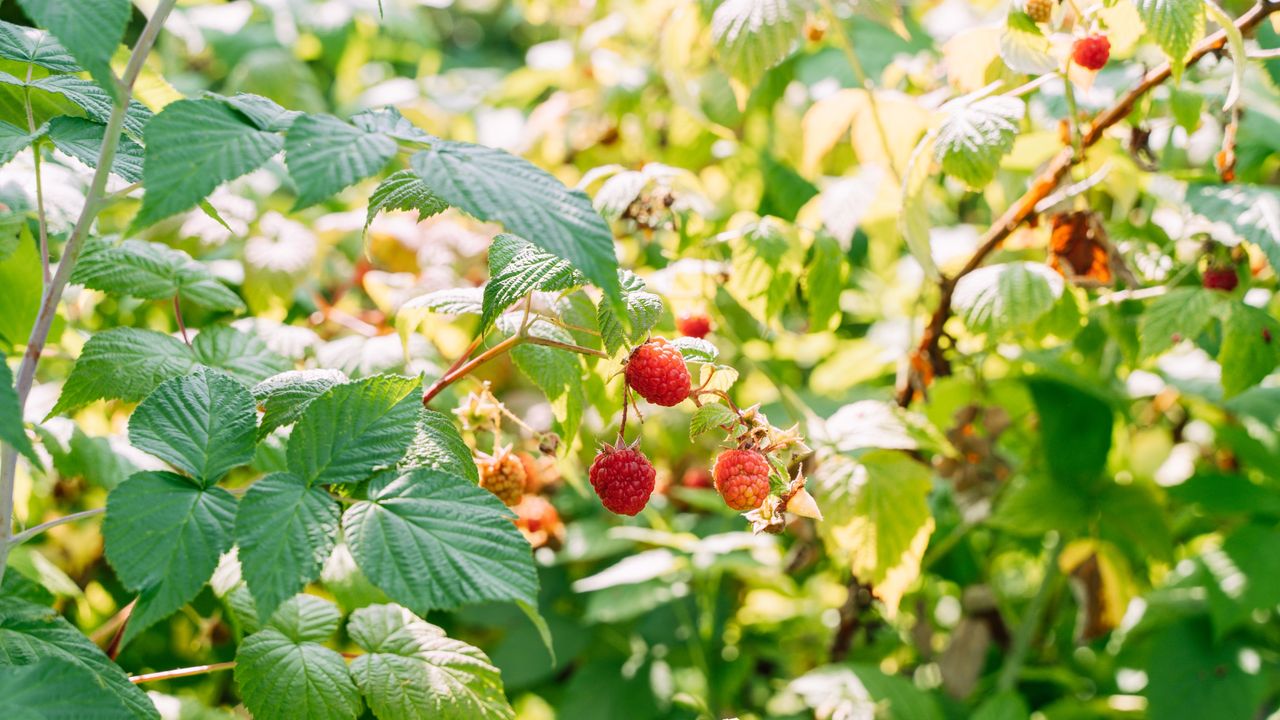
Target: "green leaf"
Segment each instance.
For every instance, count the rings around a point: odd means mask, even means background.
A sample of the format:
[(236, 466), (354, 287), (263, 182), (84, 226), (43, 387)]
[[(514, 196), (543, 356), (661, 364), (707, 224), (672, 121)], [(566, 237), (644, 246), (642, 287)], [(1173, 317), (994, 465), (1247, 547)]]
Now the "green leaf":
[[(805, 15), (805, 5), (794, 0), (726, 0), (716, 8), (712, 17), (711, 29), (721, 65), (733, 76), (752, 87), (757, 83), (765, 71), (781, 63), (795, 50), (801, 39)], [(842, 32), (844, 28), (836, 28), (833, 32)]]
[(23, 413), (17, 398), (13, 376), (6, 362), (0, 357), (0, 441), (9, 445), (31, 461), (36, 467), (43, 468), (43, 464), (36, 453), (26, 433), (23, 422)]
[(427, 408), (422, 408), (419, 412), (414, 438), (400, 465), (401, 469), (425, 468), (463, 477), (478, 483), (479, 473), (470, 449), (466, 444), (450, 416)]
[[(16, 83), (44, 92), (59, 95), (83, 109), (90, 118), (105, 124), (109, 122), (113, 107), (112, 96), (96, 84), (73, 75), (52, 75), (25, 83)], [(135, 137), (142, 137), (144, 130), (153, 116), (150, 110), (136, 100), (131, 100), (123, 123), (124, 130)]]
[(1025, 331), (1051, 309), (1064, 290), (1064, 283), (1061, 277), (1040, 263), (1014, 262), (982, 268), (962, 277), (955, 287), (953, 305), (972, 330), (997, 336), (1016, 331)]
[(1164, 628), (1151, 642), (1147, 667), (1148, 683), (1144, 692), (1147, 697), (1149, 717), (1165, 720), (1200, 720), (1204, 718), (1248, 718), (1256, 714), (1267, 690), (1267, 675), (1243, 664), (1249, 655), (1256, 657), (1256, 651), (1246, 647), (1237, 638), (1214, 642), (1207, 621), (1191, 619)]
[(1280, 531), (1258, 524), (1248, 524), (1235, 529), (1219, 548), (1210, 548), (1203, 553), (1204, 563), (1213, 579), (1208, 585), (1210, 616), (1217, 636), (1222, 637), (1238, 625), (1249, 621), (1252, 612), (1270, 610), (1280, 603), (1280, 557), (1272, 551), (1280, 540)]
[(47, 658), (18, 668), (5, 668), (0, 674), (0, 716), (14, 720), (71, 720), (77, 718), (93, 718), (97, 720), (131, 720), (137, 716), (128, 708), (89, 671), (73, 663), (57, 659)]
[(291, 425), (300, 419), (311, 402), (335, 386), (348, 382), (348, 377), (339, 370), (325, 369), (309, 369), (311, 370), (289, 371), (268, 378), (252, 388), (252, 395), (263, 413), (258, 435), (264, 437), (278, 428)]
[(938, 132), (934, 152), (944, 171), (967, 183), (971, 188), (981, 188), (993, 179), (1003, 157), (1012, 149), (1026, 105), (1020, 99), (999, 95), (991, 95), (974, 99), (970, 96), (948, 104), (948, 113)]
[(73, 73), (83, 70), (64, 46), (47, 33), (30, 28), (0, 21), (0, 58), (33, 64), (56, 72)]
[(273, 626), (247, 637), (237, 650), (234, 674), (246, 707), (257, 720), (291, 720), (295, 717), (322, 720), (349, 720), (358, 717), (362, 707), (360, 696), (341, 654), (316, 642), (293, 640)]
[(336, 502), (321, 488), (307, 486), (302, 479), (287, 473), (274, 473), (254, 483), (242, 499), (237, 515), (235, 532), (243, 576), (254, 598), (259, 618), (265, 620), (286, 600), (301, 591), (306, 584), (316, 579), (335, 544), (340, 521), (340, 510)]
[(122, 39), (132, 12), (130, 0), (95, 0), (89, 3), (71, 2), (64, 0), (19, 0), (19, 3), (30, 18), (57, 38), (67, 50), (113, 98), (119, 96), (121, 92), (110, 65), (111, 59)]
[(418, 127), (405, 117), (394, 107), (381, 107), (364, 110), (351, 117), (351, 124), (367, 132), (384, 134), (394, 139), (421, 145), (425, 143), (429, 144), (438, 141), (436, 137)]
[(283, 132), (288, 130), (303, 113), (286, 109), (270, 98), (248, 93), (238, 93), (231, 98), (209, 93), (209, 97), (225, 104), (243, 114), (259, 129), (268, 132)]
[(821, 665), (789, 683), (788, 690), (801, 698), (808, 707), (820, 712), (828, 708), (846, 708), (852, 717), (863, 717), (887, 720), (939, 720), (943, 717), (933, 696), (917, 687), (910, 679), (884, 673), (876, 666), (868, 664)]
[(828, 544), (838, 551), (859, 580), (872, 584), (892, 615), (896, 613), (901, 597), (919, 574), (921, 558), (935, 525), (928, 504), (931, 474), (928, 468), (900, 452), (877, 450), (862, 456), (856, 463), (847, 459), (834, 463), (815, 478), (813, 490), (826, 518), (819, 526)]
[(0, 121), (0, 164), (8, 163), (20, 152), (29, 147), (34, 139), (39, 136), (41, 128), (34, 134), (5, 122)]
[(195, 367), (195, 361), (189, 349), (179, 340), (169, 335), (149, 330), (121, 327), (96, 333), (85, 344), (50, 416), (72, 412), (98, 399), (120, 399), (130, 402), (139, 402), (164, 381), (190, 372)]
[(431, 470), (415, 469), (398, 476), (388, 473), (377, 478), (368, 487), (368, 499), (354, 504), (343, 514), (344, 535), (361, 570), (391, 597), (420, 613), (488, 600), (519, 600), (536, 603), (537, 577), (529, 545), (510, 520), (510, 514), (496, 497), (463, 478)]
[(158, 243), (130, 239), (118, 244), (95, 239), (88, 241), (72, 273), (71, 282), (112, 294), (152, 300), (168, 300), (178, 294), (182, 300), (192, 302), (212, 310), (242, 310), (245, 306), (238, 296), (214, 277), (207, 267), (193, 259), (186, 253)]
[[(47, 135), (58, 150), (77, 159), (95, 169), (105, 135), (106, 125), (89, 119), (66, 116), (52, 118), (49, 123)], [(130, 183), (142, 180), (144, 151), (141, 145), (123, 134), (119, 140), (111, 168), (113, 173)]]
[(1222, 369), (1222, 382), (1225, 395), (1229, 397), (1236, 395), (1259, 382), (1273, 370), (1280, 361), (1280, 324), (1265, 311), (1239, 302), (1233, 302), (1226, 305), (1223, 320), (1223, 340), (1217, 359)]
[(584, 283), (570, 263), (541, 249), (524, 239), (510, 234), (498, 234), (489, 248), (490, 281), (484, 286), (481, 329), (487, 328), (502, 312), (532, 291), (562, 291)]
[(452, 315), (471, 314), (481, 314), (483, 310), (483, 291), (478, 288), (447, 288), (419, 295), (404, 302), (397, 312), (397, 322), (403, 317), (411, 323), (429, 314), (448, 314)]
[(1273, 269), (1280, 269), (1280, 190), (1259, 185), (1220, 185), (1192, 184), (1187, 190), (1186, 201), (1191, 210), (1211, 222), (1228, 224), (1243, 239), (1257, 245), (1264, 251)]
[(449, 204), (434, 193), (429, 185), (412, 170), (400, 170), (385, 178), (369, 197), (365, 226), (366, 231), (380, 212), (391, 210), (416, 211), (420, 221), (442, 212), (448, 208)]
[(337, 631), (343, 614), (333, 602), (313, 595), (303, 594), (295, 594), (285, 600), (264, 625), (277, 630), (294, 642), (325, 642)]
[(1050, 51), (1050, 43), (1033, 19), (1024, 12), (1009, 11), (1006, 27), (1000, 38), (1000, 55), (1005, 64), (1015, 72), (1036, 75), (1052, 72), (1057, 68), (1057, 62)]
[(1134, 0), (1134, 4), (1148, 32), (1169, 58), (1175, 82), (1179, 81), (1189, 49), (1203, 36), (1205, 23), (1203, 0)]
[(9, 347), (26, 344), (28, 340), (42, 301), (43, 285), (40, 256), (37, 243), (25, 226), (19, 229), (17, 242), (9, 256), (0, 262), (0, 288), (5, 289), (0, 295), (0, 338), (6, 341)]
[(245, 384), (251, 386), (267, 378), (281, 373), (292, 368), (293, 364), (268, 348), (264, 342), (256, 336), (245, 333), (225, 325), (216, 325), (204, 329), (192, 340), (192, 348), (196, 361), (207, 366), (223, 370)]
[(838, 240), (825, 233), (819, 233), (814, 240), (808, 263), (801, 279), (807, 302), (810, 331), (818, 332), (831, 329), (841, 316), (840, 299), (848, 278), (848, 266)]
[(309, 484), (351, 483), (363, 481), (380, 468), (392, 467), (403, 457), (414, 434), (414, 421), (421, 403), (418, 379), (383, 375), (333, 387), (311, 402), (294, 429), (287, 448), (288, 466)]
[(429, 150), (414, 155), (411, 160), (413, 168), (444, 200), (479, 219), (501, 222), (506, 228), (553, 254), (568, 261), (612, 298), (619, 298), (618, 267), (612, 232), (584, 193), (566, 187), (552, 175), (523, 159), (502, 151), (474, 144), (440, 141)]
[(691, 418), (689, 431), (690, 439), (693, 439), (700, 435), (723, 425), (731, 425), (737, 423), (737, 415), (726, 406), (718, 403), (704, 405), (697, 409)]
[(294, 120), (285, 139), (286, 164), (299, 194), (293, 210), (311, 206), (334, 195), (353, 184), (377, 173), (395, 156), (398, 147), (395, 140), (379, 132), (367, 132), (329, 115), (313, 115), (307, 114)]
[(203, 488), (193, 481), (170, 472), (142, 472), (132, 476), (108, 495), (106, 517), (102, 528), (107, 558), (123, 585), (140, 594), (122, 641), (126, 645), (146, 628), (173, 613), (195, 597), (216, 568), (221, 554), (231, 548), (236, 502), (231, 494), (218, 487)]
[(712, 363), (719, 357), (719, 351), (715, 346), (705, 339), (690, 337), (681, 337), (670, 341), (671, 345), (679, 351), (686, 362)]
[(1111, 448), (1114, 417), (1114, 410), (1099, 397), (1062, 382), (1043, 378), (1030, 378), (1027, 382), (1038, 416), (1044, 456), (1050, 475), (1065, 487), (1080, 487), (1095, 484), (1103, 472)]
[[(557, 422), (557, 430), (563, 439), (570, 441), (575, 437), (580, 424), (585, 401), (581, 362), (578, 356), (570, 351), (539, 345), (523, 343), (511, 349), (510, 355), (516, 367), (540, 389), (548, 399)], [(544, 323), (534, 323), (526, 330), (529, 334), (564, 343), (570, 343), (574, 340), (564, 329)], [(515, 322), (506, 323), (500, 319), (499, 328), (509, 334), (515, 331)]]
[(740, 235), (731, 241), (732, 271), (729, 286), (734, 293), (760, 313), (769, 318), (777, 317), (794, 296), (800, 273), (803, 269), (804, 249), (792, 226), (771, 216), (743, 228)]
[(623, 273), (622, 279), (624, 288), (622, 298), (626, 313), (627, 321), (625, 326), (612, 305), (605, 301), (601, 302), (598, 309), (597, 321), (605, 348), (611, 354), (615, 354), (621, 349), (642, 339), (661, 317), (664, 307), (662, 299), (658, 296), (644, 290), (646, 284), (628, 271)]
[[(97, 685), (106, 689), (131, 710), (131, 717), (160, 718), (154, 705), (144, 692), (130, 682), (126, 673), (81, 632), (53, 609), (8, 596), (0, 596), (0, 666), (8, 666), (0, 677), (11, 676), (13, 667), (33, 664), (43, 659), (52, 659), (78, 666), (95, 678)], [(15, 573), (11, 568), (5, 579)], [(6, 691), (0, 698), (9, 697)]]
[(193, 374), (166, 381), (144, 399), (129, 420), (129, 440), (135, 447), (150, 453), (199, 480), (205, 488), (214, 484), (234, 467), (248, 463), (254, 455), (257, 419), (252, 396), (243, 385), (225, 374), (205, 368), (197, 368)]
[(145, 196), (134, 223), (134, 228), (144, 228), (162, 219), (195, 207), (220, 185), (255, 170), (281, 150), (284, 144), (278, 135), (258, 129), (241, 114), (218, 100), (181, 100), (171, 103), (147, 126), (144, 171)]
[(1140, 341), (1140, 356), (1146, 358), (1159, 354), (1176, 344), (1175, 340), (1188, 339), (1194, 340), (1212, 320), (1220, 304), (1221, 295), (1213, 291), (1195, 287), (1174, 288), (1153, 301), (1143, 314), (1138, 324), (1138, 334)]
[(368, 652), (352, 661), (350, 671), (375, 716), (382, 719), (429, 720), (511, 720), (516, 716), (505, 695), (500, 672), (483, 652), (468, 644), (446, 637), (441, 629), (422, 620), (397, 605), (376, 605), (355, 610), (348, 624), (348, 631), (354, 642)]

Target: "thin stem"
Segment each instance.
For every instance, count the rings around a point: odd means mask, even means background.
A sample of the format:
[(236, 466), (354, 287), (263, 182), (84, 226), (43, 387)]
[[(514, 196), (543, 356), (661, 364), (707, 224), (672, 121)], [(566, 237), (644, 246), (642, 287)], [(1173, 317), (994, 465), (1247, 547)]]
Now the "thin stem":
[(608, 354), (603, 351), (574, 344), (562, 342), (531, 335), (525, 337), (525, 341), (531, 344), (560, 349), (581, 354), (588, 355), (604, 359), (609, 358)]
[(1022, 620), (1017, 627), (1011, 651), (997, 681), (997, 688), (1002, 692), (1012, 691), (1016, 685), (1022, 668), (1025, 663), (1031, 644), (1043, 620), (1044, 613), (1056, 576), (1058, 560), (1061, 552), (1061, 544), (1056, 534), (1050, 534), (1048, 540), (1049, 545), (1043, 568), (1041, 586), (1031, 601)]
[(447, 387), (489, 361), (506, 352), (528, 338), (517, 335), (512, 335), (479, 355), (445, 373), (424, 393), (423, 402), (425, 408), (434, 398)]
[(897, 169), (886, 129), (883, 122), (873, 86), (845, 30), (844, 24), (836, 13), (830, 0), (819, 0), (835, 31), (834, 35), (856, 79), (863, 87), (867, 94), (869, 107), (879, 140), (886, 157), (888, 168), (896, 184), (901, 184), (901, 177)]
[(183, 341), (190, 349), (191, 345), (185, 325), (180, 304), (179, 294), (175, 293), (173, 300), (174, 311), (176, 320)]
[(195, 666), (151, 673), (133, 676), (129, 678), (134, 685), (138, 684), (192, 676), (233, 669), (236, 665), (235, 660), (211, 664)]
[[(42, 276), (45, 289), (49, 286), (52, 278), (51, 273), (47, 225), (47, 219), (45, 208), (41, 168), (42, 158), (38, 142), (32, 146), (34, 166), (39, 242), (42, 265)], [(24, 103), (29, 132), (33, 137), (36, 132), (33, 109), (30, 98), (30, 87), (34, 65), (28, 62), (24, 95)]]
[[(104, 194), (111, 166), (115, 157), (133, 86), (155, 41), (177, 0), (161, 0), (138, 39), (120, 85), (122, 90), (114, 103), (109, 117), (92, 182), (79, 218), (66, 243), (57, 269), (44, 291), (39, 309), (15, 381), (19, 412), (24, 408), (45, 344), (64, 290), (89, 231), (103, 205)], [(17, 455), (14, 449), (6, 445), (0, 452), (0, 580), (2, 580), (7, 563), (9, 542), (12, 532)]]
[(16, 546), (56, 526), (99, 515), (105, 513), (105, 508), (96, 508), (78, 512), (51, 520), (28, 529), (15, 535), (8, 540), (9, 546)]

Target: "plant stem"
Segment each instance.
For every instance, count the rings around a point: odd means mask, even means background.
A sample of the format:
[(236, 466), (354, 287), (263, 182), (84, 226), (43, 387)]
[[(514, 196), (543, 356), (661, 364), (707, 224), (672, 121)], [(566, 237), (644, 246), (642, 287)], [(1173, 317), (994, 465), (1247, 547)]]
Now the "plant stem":
[(99, 515), (105, 513), (105, 508), (95, 508), (78, 512), (51, 520), (28, 529), (11, 537), (8, 541), (9, 546), (16, 546), (56, 526)]
[[(44, 287), (48, 288), (52, 280), (50, 264), (47, 224), (44, 199), (41, 167), (42, 159), (38, 141), (32, 146), (34, 168), (39, 241), (42, 265), (42, 274)], [(28, 125), (28, 130), (31, 135), (35, 135), (36, 131), (33, 109), (30, 98), (30, 88), (24, 86), (24, 103)], [(25, 81), (29, 85), (32, 79), (34, 65), (29, 62)]]
[[(89, 230), (102, 206), (107, 181), (117, 149), (133, 86), (155, 41), (177, 0), (161, 0), (139, 37), (120, 83), (121, 91), (112, 108), (97, 161), (97, 167), (81, 213), (64, 249), (57, 269), (44, 291), (40, 307), (17, 374), (15, 385), (20, 415), (25, 405), (35, 374), (36, 369), (64, 290)], [(2, 580), (7, 563), (9, 542), (12, 532), (17, 455), (14, 449), (5, 445), (0, 451), (0, 580)]]
[(455, 367), (444, 374), (424, 393), (423, 400), (424, 407), (448, 386), (470, 373), (480, 366), (506, 352), (525, 339), (519, 335), (512, 335), (474, 358), (459, 365), (455, 362)]
[(1048, 547), (1042, 573), (1041, 586), (1031, 601), (1022, 620), (1016, 629), (1013, 644), (1008, 659), (1002, 669), (996, 687), (1002, 692), (1013, 691), (1022, 668), (1025, 662), (1032, 642), (1043, 620), (1044, 612), (1056, 578), (1057, 566), (1062, 544), (1054, 532), (1048, 536)]
[(179, 293), (174, 294), (173, 302), (175, 317), (183, 341), (190, 349), (191, 345), (185, 325), (180, 305)]
[(227, 661), (218, 663), (188, 667), (133, 676), (129, 678), (133, 684), (137, 684), (185, 677), (232, 669), (236, 666), (236, 661)]

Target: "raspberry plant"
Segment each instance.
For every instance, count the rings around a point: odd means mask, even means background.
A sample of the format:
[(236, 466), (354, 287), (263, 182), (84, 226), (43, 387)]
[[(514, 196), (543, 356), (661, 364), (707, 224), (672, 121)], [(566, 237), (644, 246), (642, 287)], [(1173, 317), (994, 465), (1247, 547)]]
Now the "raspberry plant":
[(1280, 3), (1134, 0), (921, 4), (778, 0), (427, 7), (412, 0), (232, 3), (18, 0), (0, 5), (0, 623), (0, 717), (86, 717), (420, 718), (1256, 718), (1280, 708), (1274, 548), (1280, 478), (1277, 316)]

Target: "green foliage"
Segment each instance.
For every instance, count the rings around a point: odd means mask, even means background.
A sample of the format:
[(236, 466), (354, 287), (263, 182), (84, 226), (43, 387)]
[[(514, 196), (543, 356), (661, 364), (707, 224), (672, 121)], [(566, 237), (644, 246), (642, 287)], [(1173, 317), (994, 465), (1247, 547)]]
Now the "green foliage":
[(136, 240), (126, 240), (118, 244), (103, 240), (95, 240), (88, 242), (72, 275), (72, 281), (103, 292), (153, 300), (171, 299), (175, 296), (214, 310), (242, 310), (245, 306), (238, 296), (214, 277), (205, 266), (192, 259), (188, 254), (159, 244)]
[(495, 237), (489, 249), (488, 258), (490, 277), (484, 288), (481, 325), (486, 328), (505, 310), (529, 293), (536, 290), (551, 292), (565, 290), (584, 283), (571, 264), (515, 235), (501, 234)]
[[(291, 124), (285, 142), (286, 161), (291, 175), (297, 183), (298, 199), (294, 209), (306, 207), (326, 199), (358, 181), (374, 175), (392, 159), (398, 149), (395, 140), (380, 133), (367, 132), (328, 115), (302, 115)], [(375, 215), (374, 204), (403, 208), (404, 196), (398, 194), (394, 200), (384, 197), (376, 203), (371, 201), (370, 213)], [(422, 198), (415, 197), (414, 205), (422, 205)], [(397, 192), (403, 192), (403, 186)]]
[(379, 213), (391, 210), (409, 210), (416, 211), (420, 220), (441, 213), (449, 207), (448, 203), (438, 197), (427, 183), (411, 170), (402, 170), (392, 174), (382, 181), (369, 197), (365, 225), (366, 231)]
[(164, 382), (140, 404), (130, 418), (129, 439), (134, 446), (151, 453), (192, 476), (206, 488), (214, 484), (232, 468), (246, 463), (252, 458), (255, 444), (256, 422), (252, 397), (243, 385), (226, 375), (209, 369), (199, 368), (192, 374)]
[(393, 376), (379, 376), (334, 386), (309, 403), (294, 429), (288, 445), (288, 466), (308, 485), (357, 482), (367, 479), (377, 468), (393, 465), (403, 456), (414, 433), (413, 420), (420, 404), (419, 380)]
[(1135, 0), (1135, 6), (1147, 30), (1168, 56), (1175, 79), (1181, 76), (1185, 63), (1185, 59), (1190, 49), (1204, 34), (1204, 4), (1198, 0)]
[(26, 434), (23, 424), (22, 414), (15, 389), (13, 376), (7, 364), (0, 362), (0, 440), (14, 448), (38, 466), (42, 464)]
[(749, 85), (754, 85), (767, 70), (781, 62), (794, 50), (798, 42), (805, 15), (805, 5), (794, 0), (726, 0), (717, 7), (712, 18), (711, 30), (722, 64), (733, 76)]
[[(18, 0), (21, 6), (29, 16), (58, 39), (69, 54), (113, 97), (117, 97), (120, 90), (110, 66), (110, 62), (123, 35), (131, 13), (131, 6), (128, 0), (103, 0), (87, 5), (72, 4), (59, 0)], [(61, 71), (73, 71), (80, 68), (69, 67), (61, 57), (60, 48), (55, 51), (55, 63)]]
[(1012, 149), (1025, 108), (1021, 100), (997, 95), (971, 99), (965, 98), (955, 101), (939, 130), (934, 151), (944, 171), (977, 188), (985, 185), (993, 179), (1003, 156)]

